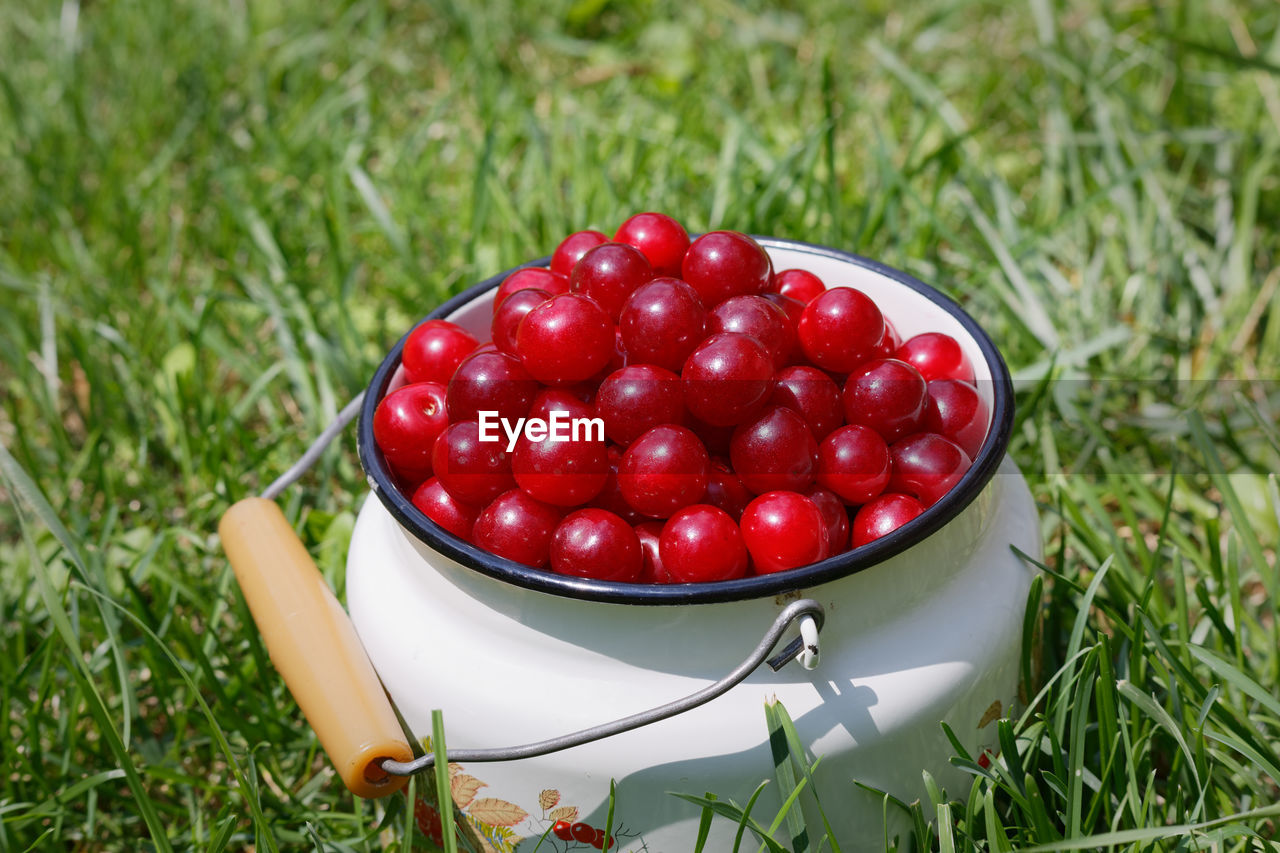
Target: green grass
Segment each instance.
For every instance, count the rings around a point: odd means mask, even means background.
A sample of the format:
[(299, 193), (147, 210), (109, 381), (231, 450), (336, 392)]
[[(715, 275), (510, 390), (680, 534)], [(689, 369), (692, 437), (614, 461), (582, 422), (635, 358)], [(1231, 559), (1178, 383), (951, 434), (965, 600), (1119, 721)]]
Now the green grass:
[[(1268, 3), (994, 3), (610, 3), (167, 3), (148, 1), (42, 4), (21, 0), (0, 5), (0, 624), (0, 849), (406, 849), (404, 801), (358, 802), (345, 793), (268, 661), (213, 534), (221, 511), (281, 473), (370, 376), (383, 351), (418, 317), (465, 284), (547, 251), (570, 229), (613, 226), (633, 210), (669, 210), (693, 229), (728, 227), (837, 245), (895, 264), (957, 296), (992, 333), (1017, 377), (1019, 413), (1011, 454), (1029, 474), (1045, 523), (1043, 614), (1025, 666), (1045, 688), (1020, 717), (1001, 722), (1002, 756), (987, 771), (958, 753), (974, 784), (907, 807), (917, 843), (939, 849), (1276, 847), (1280, 790), (1280, 583), (1277, 579), (1280, 325), (1271, 311), (1280, 287), (1280, 8)], [(351, 435), (281, 500), (338, 593), (361, 478)], [(845, 793), (818, 780), (827, 810)]]

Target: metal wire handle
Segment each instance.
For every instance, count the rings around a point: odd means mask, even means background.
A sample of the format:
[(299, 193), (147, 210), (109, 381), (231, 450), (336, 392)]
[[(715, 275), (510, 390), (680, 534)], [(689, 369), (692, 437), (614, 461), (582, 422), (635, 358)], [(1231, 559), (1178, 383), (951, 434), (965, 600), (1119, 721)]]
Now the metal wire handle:
[[(816, 665), (819, 652), (817, 633), (824, 623), (825, 611), (820, 603), (811, 599), (801, 599), (791, 603), (781, 611), (750, 656), (720, 680), (683, 698), (611, 722), (541, 741), (517, 746), (483, 749), (448, 749), (446, 755), (449, 762), (489, 762), (521, 759), (540, 756), (588, 743), (658, 722), (702, 705), (720, 696), (749, 676), (762, 663), (767, 663), (775, 672), (797, 657), (808, 670)], [(408, 763), (385, 759), (380, 766), (387, 774), (398, 776), (408, 776), (431, 769), (435, 763), (435, 754), (425, 754)], [(792, 622), (801, 619), (801, 634), (773, 658), (765, 659)]]
[[(690, 695), (636, 714), (576, 732), (528, 744), (500, 748), (447, 750), (447, 759), (452, 762), (492, 762), (540, 756), (598, 740), (658, 722), (702, 705), (720, 696), (749, 676), (763, 662), (776, 671), (797, 658), (805, 669), (814, 669), (820, 656), (818, 634), (825, 620), (825, 611), (820, 603), (811, 599), (800, 599), (791, 603), (780, 612), (751, 655), (721, 679)], [(305, 474), (339, 433), (358, 413), (364, 397), (363, 391), (347, 404), (298, 461), (262, 491), (261, 497), (272, 500)], [(381, 764), (383, 771), (392, 776), (408, 776), (434, 768), (434, 754), (426, 754), (407, 763), (386, 759)], [(772, 658), (767, 657), (790, 625), (800, 619), (800, 635)]]
[(303, 454), (301, 458), (262, 491), (260, 497), (273, 500), (311, 468), (338, 434), (357, 416), (366, 393), (362, 390), (346, 405)]

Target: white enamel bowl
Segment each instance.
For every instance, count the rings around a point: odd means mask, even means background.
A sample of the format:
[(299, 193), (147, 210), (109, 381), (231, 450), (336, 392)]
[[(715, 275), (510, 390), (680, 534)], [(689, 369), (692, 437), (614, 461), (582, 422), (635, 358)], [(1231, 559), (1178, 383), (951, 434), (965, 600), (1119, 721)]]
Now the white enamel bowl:
[[(597, 725), (692, 693), (720, 678), (748, 655), (785, 604), (810, 597), (825, 607), (820, 665), (810, 672), (793, 662), (776, 673), (764, 666), (719, 699), (664, 722), (539, 758), (453, 767), (461, 808), (481, 833), (521, 850), (541, 850), (592, 849), (592, 844), (546, 834), (556, 821), (604, 828), (611, 780), (617, 780), (614, 822), (617, 850), (682, 851), (693, 849), (700, 811), (668, 792), (713, 793), (743, 805), (773, 770), (763, 706), (776, 697), (789, 712), (811, 756), (822, 757), (816, 783), (843, 850), (879, 848), (885, 835), (883, 800), (852, 784), (856, 780), (909, 802), (925, 795), (923, 769), (956, 796), (968, 787), (968, 776), (948, 763), (952, 750), (941, 725), (945, 721), (973, 756), (996, 747), (994, 718), (1016, 704), (1021, 634), (1032, 570), (1013, 550), (1040, 555), (1036, 508), (1023, 478), (1006, 454), (1014, 401), (1007, 371), (990, 338), (952, 300), (901, 272), (847, 253), (791, 241), (761, 238), (776, 269), (807, 268), (831, 286), (855, 286), (876, 300), (905, 339), (922, 331), (943, 331), (960, 341), (976, 369), (979, 388), (993, 413), (987, 439), (964, 480), (926, 514), (873, 544), (801, 570), (717, 584), (641, 586), (566, 578), (494, 557), (452, 536), (428, 520), (393, 486), (371, 436), (372, 410), (397, 379), (400, 346), (395, 347), (372, 381), (361, 418), (360, 451), (373, 491), (360, 512), (350, 548), (346, 585), (350, 615), (379, 676), (405, 722), (419, 738), (431, 734), (431, 709), (442, 709), (449, 748), (485, 748), (532, 742)], [(493, 291), (506, 273), (476, 286), (433, 312), (487, 339)], [(729, 850), (736, 826), (717, 818), (707, 850)], [(767, 825), (779, 806), (770, 784), (753, 813)], [(906, 824), (891, 806), (889, 833), (905, 834)]]

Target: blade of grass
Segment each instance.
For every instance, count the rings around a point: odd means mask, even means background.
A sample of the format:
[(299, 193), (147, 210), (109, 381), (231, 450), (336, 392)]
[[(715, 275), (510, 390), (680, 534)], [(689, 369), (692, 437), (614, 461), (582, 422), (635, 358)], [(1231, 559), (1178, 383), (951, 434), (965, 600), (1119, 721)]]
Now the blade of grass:
[[(786, 736), (779, 713), (780, 704), (775, 700), (766, 702), (764, 708), (775, 775), (779, 788), (779, 797), (792, 802), (798, 793), (797, 779)], [(778, 814), (785, 821), (787, 832), (794, 853), (807, 850), (810, 844), (803, 816), (799, 810), (787, 807)]]
[(781, 703), (775, 703), (777, 721), (785, 735), (786, 741), (792, 757), (800, 768), (823, 824), (826, 838), (831, 845), (833, 853), (840, 853), (841, 849), (819, 798), (817, 788), (813, 778), (813, 772), (816, 762), (812, 764), (805, 759), (803, 743), (788, 713)]
[(1145, 842), (1180, 839), (1207, 830), (1230, 825), (1240, 821), (1274, 817), (1280, 815), (1280, 805), (1272, 805), (1222, 817), (1215, 820), (1192, 824), (1146, 827), (1098, 834), (1025, 848), (1024, 853), (1050, 853), (1054, 851), (1095, 849)]
[[(36, 568), (35, 577), (39, 595), (64, 645), (71, 675), (85, 697), (89, 710), (121, 771), (154, 845), (162, 852), (172, 850), (164, 824), (149, 794), (136, 765), (120, 736), (81, 652), (80, 642), (60, 595), (55, 591), (48, 567), (41, 556), (23, 509), (15, 505), (14, 510), (22, 536), (26, 544), (32, 566)], [(20, 469), (4, 447), (0, 445), (0, 473), (8, 489), (16, 494), (21, 487), (12, 474)]]
[(742, 809), (731, 802), (703, 796), (699, 796), (675, 792), (670, 792), (676, 797), (732, 821), (736, 824), (744, 823), (771, 853), (787, 853), (786, 849), (770, 836), (765, 828), (756, 821), (745, 814)]
[(752, 811), (757, 801), (767, 786), (767, 780), (762, 782), (756, 787), (743, 810), (743, 818), (739, 823), (738, 828), (735, 834), (732, 852), (736, 853), (740, 850), (743, 838), (748, 827), (748, 822)]
[(438, 709), (432, 709), (432, 749), (435, 757), (434, 774), (438, 812), (440, 816), (445, 853), (457, 853), (457, 837), (455, 825), (455, 812), (452, 798), (442, 712)]

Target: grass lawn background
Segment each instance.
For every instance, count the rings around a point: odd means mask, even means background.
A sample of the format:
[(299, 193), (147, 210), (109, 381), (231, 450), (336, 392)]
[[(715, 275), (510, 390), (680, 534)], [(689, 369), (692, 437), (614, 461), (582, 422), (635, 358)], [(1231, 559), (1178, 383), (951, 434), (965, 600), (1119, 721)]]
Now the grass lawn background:
[[(1276, 846), (1280, 771), (1280, 633), (1277, 572), (1280, 324), (1271, 310), (1280, 286), (1280, 6), (1270, 3), (866, 2), (762, 4), (576, 1), (549, 3), (17, 2), (0, 3), (0, 760), (0, 849), (405, 849), (411, 822), (400, 799), (364, 804), (345, 793), (267, 660), (213, 532), (222, 510), (280, 474), (365, 383), (391, 342), (451, 292), (550, 249), (575, 228), (611, 230), (632, 211), (669, 211), (694, 231), (722, 227), (826, 243), (898, 266), (960, 299), (996, 339), (1017, 378), (1019, 413), (1011, 453), (1028, 474), (1045, 520), (1044, 675), (1059, 675), (1025, 717), (1002, 723), (1003, 755), (972, 787), (915, 806), (919, 844), (1002, 849), (1120, 833), (1080, 844)], [(281, 503), (340, 594), (345, 551), (363, 485), (351, 431)], [(826, 785), (822, 803), (837, 809), (842, 787)]]

